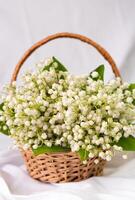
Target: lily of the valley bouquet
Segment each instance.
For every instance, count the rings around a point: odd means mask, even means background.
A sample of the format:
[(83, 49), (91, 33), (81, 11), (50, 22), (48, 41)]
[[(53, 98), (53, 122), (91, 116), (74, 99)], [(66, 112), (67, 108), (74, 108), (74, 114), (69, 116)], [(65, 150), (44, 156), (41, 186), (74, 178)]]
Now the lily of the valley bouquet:
[[(103, 64), (87, 75), (75, 76), (70, 74), (67, 70), (64, 65), (59, 62), (54, 56), (52, 58), (38, 64), (38, 68), (33, 72), (27, 72), (23, 77), (23, 82), (18, 87), (14, 81), (11, 85), (5, 87), (2, 94), (0, 109), (0, 128), (1, 132), (14, 139), (17, 146), (25, 150), (30, 148), (36, 156), (45, 153), (68, 152), (68, 151), (75, 152), (79, 155), (83, 163), (86, 164), (89, 159), (96, 158), (94, 161), (97, 165), (100, 159), (110, 161), (116, 151), (131, 150), (135, 150), (135, 139), (133, 135), (135, 132), (135, 84), (124, 83), (119, 77), (107, 83), (104, 83), (104, 68)], [(126, 154), (122, 156), (126, 159)]]

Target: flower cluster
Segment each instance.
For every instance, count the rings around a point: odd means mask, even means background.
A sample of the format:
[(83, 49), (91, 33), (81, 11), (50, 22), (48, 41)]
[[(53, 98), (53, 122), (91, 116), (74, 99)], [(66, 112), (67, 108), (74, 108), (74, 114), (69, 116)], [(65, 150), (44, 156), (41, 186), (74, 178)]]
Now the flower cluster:
[[(91, 75), (75, 76), (70, 74), (66, 71), (58, 70), (57, 69), (59, 63), (53, 61), (53, 59), (49, 59), (49, 61), (40, 63), (40, 67), (35, 71), (26, 73), (23, 78), (23, 82), (20, 86), (16, 86), (16, 82), (9, 86), (4, 90), (3, 97), (4, 103), (3, 108), (0, 112), (0, 121), (6, 125), (2, 129), (10, 129), (10, 136), (16, 140), (17, 145), (26, 149), (30, 148), (35, 149), (43, 145), (50, 147), (53, 145), (71, 148), (70, 149), (74, 152), (78, 152), (82, 149), (87, 150), (89, 158), (97, 157), (110, 161), (114, 153), (114, 150), (122, 150), (122, 148), (116, 144), (123, 137), (127, 137), (135, 132), (135, 127), (134, 123), (135, 119), (135, 106), (133, 102), (135, 101), (135, 89), (130, 91), (128, 83), (121, 83), (121, 79), (119, 78), (112, 80), (108, 83), (104, 83), (102, 80), (98, 79), (99, 75), (97, 71), (92, 72)], [(51, 66), (46, 71), (44, 65)], [(94, 161), (98, 164), (98, 158)]]

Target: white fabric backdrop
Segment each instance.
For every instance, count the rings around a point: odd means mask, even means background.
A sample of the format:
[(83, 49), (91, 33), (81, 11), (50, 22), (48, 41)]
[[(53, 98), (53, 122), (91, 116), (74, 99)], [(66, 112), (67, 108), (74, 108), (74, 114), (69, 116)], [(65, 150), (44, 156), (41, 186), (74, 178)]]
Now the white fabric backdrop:
[[(135, 0), (75, 0), (23, 0), (0, 0), (0, 79), (0, 88), (9, 80), (15, 65), (20, 57), (28, 47), (29, 47), (35, 42), (50, 34), (66, 31), (83, 34), (93, 39), (98, 42), (107, 49), (115, 60), (120, 69), (123, 78), (127, 81), (134, 82), (134, 74), (135, 70), (134, 66), (135, 60), (135, 25), (134, 21), (135, 17)], [(121, 159), (115, 159), (109, 166), (110, 173), (108, 172), (105, 177), (92, 179), (87, 182), (73, 185), (71, 184), (61, 186), (57, 186), (58, 191), (65, 190), (67, 198), (76, 199), (74, 195), (70, 197), (75, 186), (77, 192), (73, 193), (75, 195), (80, 195), (80, 198), (87, 199), (116, 199), (118, 195), (118, 199), (135, 199), (135, 190), (133, 186), (135, 182), (135, 171), (134, 173), (135, 158), (133, 153), (131, 160), (126, 162), (125, 164), (121, 163)], [(103, 63), (107, 66), (106, 79), (108, 80), (113, 76), (107, 64), (98, 53), (87, 45), (76, 41), (62, 39), (55, 42), (52, 42), (35, 53), (29, 61), (25, 64), (24, 69), (29, 68), (36, 62), (42, 58), (54, 55), (62, 60), (69, 68), (72, 73), (87, 73), (99, 64)], [(0, 170), (1, 176), (0, 189), (7, 186), (2, 182), (5, 180), (9, 187), (10, 192), (18, 195), (29, 194), (49, 189), (55, 189), (55, 187), (43, 185), (28, 178), (25, 171), (22, 167), (22, 163), (19, 163), (20, 157), (16, 151), (7, 151), (7, 152), (0, 154)], [(11, 140), (4, 136), (0, 135), (0, 149), (5, 150), (11, 144)], [(7, 187), (6, 190), (2, 189), (0, 191), (0, 199), (9, 199)], [(60, 194), (55, 194), (55, 197), (63, 198)], [(47, 195), (52, 195), (52, 199), (54, 199), (53, 192), (52, 192)], [(15, 198), (23, 199), (23, 197), (17, 197)], [(1, 193), (5, 191), (3, 195)], [(36, 198), (42, 198), (37, 196)], [(25, 186), (23, 181), (25, 181)], [(69, 189), (71, 185), (71, 190)]]

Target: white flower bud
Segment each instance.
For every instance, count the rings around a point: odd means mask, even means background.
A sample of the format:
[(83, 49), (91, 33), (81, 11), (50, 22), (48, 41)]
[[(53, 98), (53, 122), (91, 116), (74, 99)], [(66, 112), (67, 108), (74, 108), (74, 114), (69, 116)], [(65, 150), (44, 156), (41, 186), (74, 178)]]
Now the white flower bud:
[(26, 121), (25, 124), (25, 126), (29, 127), (30, 125), (30, 121)]
[(91, 151), (89, 154), (89, 158), (93, 158), (94, 156), (94, 155)]
[(11, 127), (10, 126), (14, 123), (13, 122), (11, 119), (6, 122), (7, 126)]
[(84, 160), (83, 163), (85, 165), (89, 162), (86, 160)]
[(95, 164), (98, 164), (99, 162), (98, 158), (97, 160), (96, 158), (94, 161)]
[(93, 71), (91, 74), (92, 78), (97, 78), (99, 75), (97, 71)]
[(73, 135), (68, 135), (67, 138), (70, 142), (71, 141), (73, 137), (71, 136)]
[(32, 149), (37, 149), (38, 147), (37, 143), (36, 145), (35, 143), (32, 147), (34, 148)]
[(131, 97), (129, 97), (126, 99), (127, 103), (132, 103), (133, 102), (133, 98)]
[(106, 158), (107, 161), (111, 161), (112, 157), (109, 155), (107, 155)]
[(24, 150), (26, 150), (30, 148), (30, 145), (29, 144), (25, 144), (23, 147)]
[(47, 137), (46, 133), (44, 133), (40, 136), (44, 139), (47, 139)]

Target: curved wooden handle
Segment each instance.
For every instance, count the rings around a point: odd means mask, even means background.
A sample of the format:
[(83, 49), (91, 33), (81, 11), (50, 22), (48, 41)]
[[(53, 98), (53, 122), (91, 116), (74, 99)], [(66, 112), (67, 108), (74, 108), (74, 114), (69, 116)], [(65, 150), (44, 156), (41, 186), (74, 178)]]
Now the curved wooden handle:
[(109, 53), (102, 47), (94, 41), (87, 37), (82, 35), (73, 33), (64, 32), (62, 33), (57, 33), (49, 36), (43, 39), (36, 43), (26, 51), (22, 57), (17, 64), (12, 75), (11, 82), (16, 81), (18, 74), (21, 68), (21, 67), (26, 60), (36, 49), (52, 40), (60, 38), (68, 38), (77, 39), (86, 43), (90, 44), (92, 46), (107, 60), (111, 67), (116, 77), (121, 77), (120, 74), (120, 73), (113, 59)]

